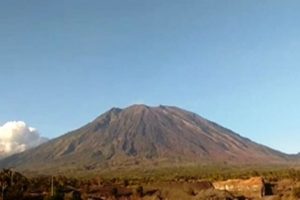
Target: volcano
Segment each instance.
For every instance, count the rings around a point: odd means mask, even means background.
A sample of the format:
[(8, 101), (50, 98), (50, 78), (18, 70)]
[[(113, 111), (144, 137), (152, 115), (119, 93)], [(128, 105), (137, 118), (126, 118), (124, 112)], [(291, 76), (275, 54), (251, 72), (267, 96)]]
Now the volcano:
[(93, 121), (76, 130), (72, 131), (30, 150), (11, 156), (0, 161), (0, 167), (13, 167), (23, 169), (64, 169), (99, 168), (141, 166), (145, 167), (153, 165), (159, 166), (213, 163), (254, 164), (269, 164), (282, 163), (288, 161), (288, 155), (254, 142), (232, 131), (202, 117), (196, 114), (177, 107), (169, 106), (162, 106), (152, 107), (144, 105), (133, 105), (123, 109), (117, 108), (113, 108), (101, 115)]

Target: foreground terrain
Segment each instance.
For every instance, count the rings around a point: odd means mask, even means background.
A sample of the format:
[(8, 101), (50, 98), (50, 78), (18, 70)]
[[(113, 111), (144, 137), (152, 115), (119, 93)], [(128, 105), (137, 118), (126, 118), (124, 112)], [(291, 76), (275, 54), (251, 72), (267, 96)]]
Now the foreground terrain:
[[(20, 173), (6, 169), (0, 173), (1, 198), (5, 200), (24, 200), (28, 199), (39, 200), (109, 200), (125, 199), (130, 200), (203, 200), (207, 199), (216, 200), (252, 199), (255, 200), (263, 199), (270, 200), (284, 199), (289, 200), (295, 200), (300, 198), (300, 170), (295, 169), (253, 170), (231, 170), (216, 171), (213, 175), (204, 171), (198, 176), (183, 175), (166, 178), (154, 173), (152, 176), (131, 176), (127, 173), (127, 177), (114, 176), (108, 177), (104, 175), (95, 175), (88, 177), (67, 177), (60, 175), (51, 176), (47, 175), (29, 176), (26, 177)], [(171, 170), (170, 173), (176, 172)]]

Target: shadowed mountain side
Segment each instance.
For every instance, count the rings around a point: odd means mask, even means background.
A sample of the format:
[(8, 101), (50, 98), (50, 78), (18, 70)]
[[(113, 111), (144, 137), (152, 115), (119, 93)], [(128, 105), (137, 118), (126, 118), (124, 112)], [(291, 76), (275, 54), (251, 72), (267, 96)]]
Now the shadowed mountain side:
[(114, 108), (103, 114), (90, 123), (80, 128), (48, 142), (36, 148), (8, 157), (0, 162), (0, 167), (9, 167), (13, 166), (21, 169), (40, 168), (50, 168), (55, 169), (70, 168), (75, 169), (84, 167), (91, 168), (111, 167), (116, 166), (147, 165), (150, 163), (170, 165), (177, 164), (181, 165), (193, 163), (216, 163), (223, 162), (237, 164), (269, 164), (282, 163), (290, 159), (287, 155), (254, 142), (235, 133), (217, 124), (207, 120), (194, 113), (175, 107), (166, 106), (152, 107), (141, 105), (134, 105), (124, 109)]

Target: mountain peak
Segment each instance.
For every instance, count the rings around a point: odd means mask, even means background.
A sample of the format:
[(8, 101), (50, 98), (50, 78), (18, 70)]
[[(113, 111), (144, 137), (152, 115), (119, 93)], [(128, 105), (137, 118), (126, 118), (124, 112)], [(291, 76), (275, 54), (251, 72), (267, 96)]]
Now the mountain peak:
[(117, 107), (113, 107), (107, 112), (117, 113), (122, 111), (122, 109)]
[(124, 109), (134, 109), (132, 110), (139, 109), (149, 109), (152, 107), (144, 104), (134, 104), (132, 105), (131, 105)]

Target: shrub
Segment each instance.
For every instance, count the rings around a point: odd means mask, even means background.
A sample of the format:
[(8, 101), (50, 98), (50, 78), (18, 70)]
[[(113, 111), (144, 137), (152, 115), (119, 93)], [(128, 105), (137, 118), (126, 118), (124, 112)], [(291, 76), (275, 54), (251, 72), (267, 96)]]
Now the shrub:
[(119, 196), (118, 195), (118, 189), (115, 187), (113, 187), (111, 191), (111, 195), (115, 197)]
[(185, 188), (184, 186), (184, 190), (188, 195), (195, 196), (196, 195), (195, 191), (190, 187), (186, 186)]
[(126, 188), (129, 184), (129, 180), (128, 179), (125, 179), (123, 180), (123, 184)]
[(135, 190), (136, 194), (140, 197), (142, 197), (144, 192), (143, 189), (143, 187), (142, 186), (138, 186)]
[(292, 189), (292, 193), (293, 197), (298, 198), (300, 198), (300, 187), (295, 187)]

